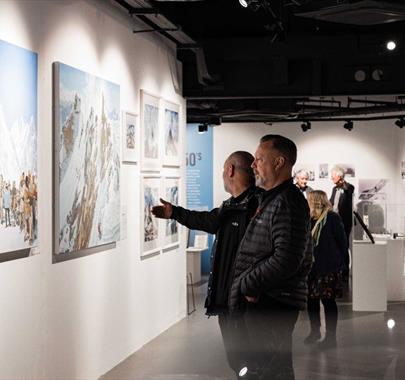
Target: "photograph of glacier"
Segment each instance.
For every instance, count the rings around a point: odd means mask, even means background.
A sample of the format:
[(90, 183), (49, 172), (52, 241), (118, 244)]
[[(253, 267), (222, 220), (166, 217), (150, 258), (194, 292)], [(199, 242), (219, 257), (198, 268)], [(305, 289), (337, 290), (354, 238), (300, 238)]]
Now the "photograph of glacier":
[(144, 105), (144, 154), (145, 158), (154, 159), (158, 159), (158, 140), (159, 136), (158, 123), (159, 108), (154, 105), (146, 103)]
[(36, 53), (16, 46), (0, 40), (0, 254), (28, 249), (30, 255), (33, 252), (38, 240), (37, 201), (38, 194), (37, 181), (37, 77), (38, 57)]
[(165, 134), (165, 156), (174, 157), (178, 157), (179, 133), (179, 116), (178, 112), (169, 109), (165, 109), (165, 120), (164, 124)]
[(61, 63), (55, 63), (56, 77), (55, 106), (58, 112), (55, 137), (58, 150), (58, 176), (56, 185), (59, 228), (59, 246), (55, 254), (64, 254), (118, 241), (120, 237), (120, 86)]
[(148, 254), (160, 249), (159, 244), (159, 224), (157, 219), (153, 216), (151, 211), (152, 207), (158, 205), (159, 203), (160, 178), (154, 177), (144, 177), (142, 185), (143, 207), (143, 221), (142, 238), (143, 244), (141, 252), (142, 255)]
[[(165, 186), (165, 199), (169, 202), (174, 205), (178, 205), (179, 193), (179, 180), (176, 178), (166, 178), (164, 188)], [(165, 238), (165, 244), (168, 245), (178, 242), (179, 238), (178, 233), (178, 225), (175, 219), (166, 219)]]

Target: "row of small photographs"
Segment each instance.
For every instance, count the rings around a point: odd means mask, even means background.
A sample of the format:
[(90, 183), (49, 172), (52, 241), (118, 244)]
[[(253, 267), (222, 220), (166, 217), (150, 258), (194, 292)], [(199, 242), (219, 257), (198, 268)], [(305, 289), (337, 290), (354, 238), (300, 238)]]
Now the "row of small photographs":
[[(315, 173), (316, 173), (315, 166), (317, 165), (313, 164), (297, 164), (294, 168), (294, 174), (300, 172), (298, 171), (305, 170), (308, 174), (308, 181), (315, 181), (316, 177)], [(330, 167), (328, 163), (319, 163), (318, 179), (330, 179), (330, 169), (336, 165), (331, 165)], [(335, 164), (342, 168), (345, 172), (345, 178), (355, 178), (355, 169), (354, 165), (350, 164)]]
[(123, 138), (122, 159), (123, 162), (138, 162), (140, 157), (142, 170), (153, 171), (158, 171), (161, 165), (166, 166), (180, 167), (181, 155), (181, 135), (179, 127), (180, 106), (150, 94), (141, 89), (141, 119), (140, 128), (138, 127), (137, 114), (132, 112), (123, 112), (122, 133)]
[(141, 176), (141, 228), (140, 233), (141, 239), (141, 247), (140, 252), (141, 256), (149, 256), (157, 254), (163, 249), (169, 249), (179, 246), (179, 227), (177, 222), (172, 219), (158, 219), (151, 213), (152, 207), (160, 204), (160, 198), (174, 205), (179, 205), (180, 183), (180, 176), (171, 176), (161, 177), (158, 175), (149, 174)]

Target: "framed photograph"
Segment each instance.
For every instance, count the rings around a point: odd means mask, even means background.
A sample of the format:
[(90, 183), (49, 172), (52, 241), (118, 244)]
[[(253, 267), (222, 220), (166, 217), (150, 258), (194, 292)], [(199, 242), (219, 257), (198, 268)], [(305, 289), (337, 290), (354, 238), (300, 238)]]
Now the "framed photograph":
[[(164, 199), (174, 205), (179, 205), (179, 189), (180, 177), (165, 177), (164, 180), (163, 191), (163, 195)], [(164, 247), (166, 248), (171, 246), (175, 246), (179, 244), (179, 226), (177, 222), (173, 219), (166, 219), (168, 220), (163, 220), (164, 224), (164, 234), (163, 232), (164, 240)]]
[(139, 135), (138, 116), (134, 113), (123, 111), (122, 116), (122, 162), (137, 162), (139, 159)]
[(120, 149), (121, 140), (120, 115), (120, 86), (62, 63), (54, 63), (54, 84), (55, 88), (54, 111), (54, 197), (55, 201), (54, 228), (54, 263), (96, 252), (93, 248), (116, 242), (120, 239)]
[(152, 215), (151, 208), (154, 206), (159, 204), (159, 198), (161, 191), (161, 179), (159, 176), (149, 175), (144, 175), (141, 179), (141, 234), (141, 256), (148, 256), (159, 252), (161, 248), (161, 244), (159, 224), (159, 220)]
[(37, 253), (38, 235), (38, 210), (37, 151), (37, 113), (38, 93), (37, 89), (38, 65), (38, 54), (0, 40), (0, 174), (0, 262), (23, 258)]
[(329, 177), (329, 167), (328, 163), (320, 163), (319, 166), (319, 179), (328, 179)]
[(163, 114), (163, 146), (162, 144), (163, 152), (163, 166), (180, 166), (180, 156), (181, 152), (179, 123), (180, 119), (180, 106), (176, 104), (168, 102), (163, 100), (162, 104)]
[(160, 111), (159, 98), (149, 94), (143, 90), (141, 90), (141, 146), (141, 169), (147, 171), (159, 171), (161, 164), (160, 150), (159, 146), (160, 138), (160, 130), (159, 126), (160, 116)]

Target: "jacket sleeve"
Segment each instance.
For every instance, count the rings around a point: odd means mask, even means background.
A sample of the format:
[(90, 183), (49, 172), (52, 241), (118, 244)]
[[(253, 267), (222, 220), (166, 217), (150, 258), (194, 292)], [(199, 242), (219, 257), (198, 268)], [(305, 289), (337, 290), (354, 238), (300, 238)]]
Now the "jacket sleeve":
[(333, 235), (340, 253), (340, 269), (344, 269), (345, 263), (345, 259), (348, 248), (348, 244), (347, 237), (345, 232), (343, 223), (340, 217), (336, 213), (332, 213), (331, 215), (333, 219)]
[(241, 280), (241, 290), (244, 295), (255, 297), (259, 296), (262, 290), (267, 290), (281, 288), (289, 278), (293, 276), (302, 266), (306, 255), (309, 238), (309, 216), (307, 204), (300, 199), (295, 199), (291, 201), (282, 200), (275, 210), (269, 233), (272, 235), (273, 253), (265, 251), (265, 247), (263, 247), (263, 259)]
[(185, 209), (181, 207), (177, 206), (173, 206), (173, 209), (171, 218), (190, 229), (200, 230), (211, 234), (215, 234), (219, 228), (220, 222), (220, 208), (216, 208), (210, 211), (197, 211)]

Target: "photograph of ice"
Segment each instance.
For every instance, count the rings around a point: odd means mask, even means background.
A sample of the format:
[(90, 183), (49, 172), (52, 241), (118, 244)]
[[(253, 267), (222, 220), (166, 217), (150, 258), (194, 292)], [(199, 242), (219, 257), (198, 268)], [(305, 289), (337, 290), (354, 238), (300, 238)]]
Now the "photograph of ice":
[(120, 86), (61, 63), (55, 63), (56, 92), (55, 107), (58, 113), (55, 136), (58, 149), (57, 160), (58, 177), (56, 179), (58, 221), (58, 244), (55, 254), (66, 254), (117, 241), (120, 237), (120, 94)]
[(165, 109), (165, 121), (164, 125), (165, 131), (165, 156), (177, 157), (179, 148), (179, 116), (178, 112), (169, 109)]
[(153, 159), (158, 159), (158, 119), (159, 109), (154, 105), (145, 103), (144, 106), (144, 154), (146, 158)]
[(37, 176), (37, 77), (38, 57), (36, 53), (16, 46), (0, 40), (0, 256), (5, 253), (23, 250), (28, 252), (25, 256), (33, 253), (38, 241), (38, 212), (37, 201), (38, 197)]
[[(166, 178), (164, 182), (165, 194), (165, 200), (169, 202), (174, 205), (178, 205), (179, 197), (179, 178)], [(177, 222), (173, 219), (167, 219), (165, 227), (165, 243), (166, 245), (170, 244), (177, 243), (179, 239), (178, 230), (178, 226)]]
[(152, 207), (159, 204), (160, 178), (154, 177), (144, 177), (142, 185), (143, 218), (142, 239), (143, 244), (141, 254), (147, 254), (159, 248), (159, 227), (158, 220), (152, 215), (151, 210)]

